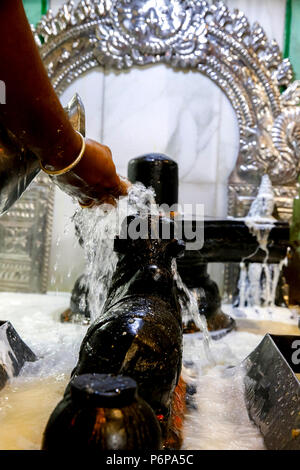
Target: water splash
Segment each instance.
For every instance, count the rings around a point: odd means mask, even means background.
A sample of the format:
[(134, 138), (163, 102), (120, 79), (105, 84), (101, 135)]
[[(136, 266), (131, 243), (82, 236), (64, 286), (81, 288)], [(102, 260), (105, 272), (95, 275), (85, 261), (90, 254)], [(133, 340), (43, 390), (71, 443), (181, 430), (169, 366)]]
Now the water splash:
[(273, 215), (275, 204), (275, 197), (271, 181), (268, 175), (263, 175), (257, 196), (252, 203), (249, 211), (245, 219), (245, 223), (249, 229), (249, 230), (257, 239), (260, 248), (266, 252), (266, 257), (268, 254), (268, 250), (267, 246), (269, 235), (274, 226), (276, 220)]
[(150, 188), (145, 188), (141, 183), (136, 183), (130, 187), (128, 195), (119, 199), (117, 206), (114, 206), (106, 204), (92, 208), (88, 210), (79, 208), (75, 213), (73, 217), (77, 235), (84, 250), (86, 264), (85, 277), (88, 281), (88, 286), (89, 292), (88, 299), (91, 316), (91, 321), (94, 321), (101, 313), (117, 262), (117, 255), (114, 251), (114, 238), (120, 233), (121, 225), (126, 216), (136, 214), (143, 216), (150, 213), (155, 213), (156, 209), (154, 191)]
[(238, 287), (239, 287), (239, 307), (254, 306), (274, 306), (275, 304), (277, 286), (282, 268), (286, 264), (287, 260), (283, 259), (280, 263), (276, 264), (258, 263), (252, 263), (247, 266), (244, 262), (240, 263), (240, 275)]
[(273, 215), (275, 204), (275, 197), (271, 181), (268, 175), (263, 175), (257, 196), (254, 200), (247, 215), (244, 220), (251, 233), (256, 237), (258, 244), (257, 250), (262, 249), (266, 255), (263, 263), (246, 263), (247, 259), (245, 257), (240, 264), (240, 276), (238, 285), (239, 289), (239, 307), (254, 306), (271, 306), (275, 305), (276, 290), (281, 270), (286, 260), (281, 261), (279, 264), (267, 264), (269, 252), (267, 246), (270, 232), (273, 228), (276, 221)]
[[(178, 272), (176, 260), (173, 260), (173, 275), (178, 289), (181, 294), (179, 297), (179, 303), (181, 308), (182, 316), (182, 320), (183, 324), (187, 324), (192, 320), (196, 326), (202, 333), (204, 349), (205, 353), (210, 365), (215, 365), (215, 360), (212, 353), (212, 340), (208, 330), (207, 322), (205, 316), (199, 314), (199, 308), (197, 299), (193, 292), (184, 284)], [(191, 341), (193, 342), (196, 337), (191, 334)]]

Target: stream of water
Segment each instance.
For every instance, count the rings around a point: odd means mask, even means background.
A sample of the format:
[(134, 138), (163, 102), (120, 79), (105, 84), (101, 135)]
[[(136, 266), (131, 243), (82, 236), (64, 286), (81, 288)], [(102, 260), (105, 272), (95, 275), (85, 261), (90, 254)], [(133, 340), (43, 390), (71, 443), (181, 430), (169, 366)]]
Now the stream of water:
[(157, 208), (153, 190), (145, 188), (142, 184), (138, 183), (130, 187), (128, 195), (120, 199), (117, 206), (105, 205), (95, 207), (88, 210), (84, 209), (78, 209), (74, 215), (73, 219), (78, 237), (82, 242), (82, 246), (84, 250), (86, 265), (85, 275), (88, 280), (89, 295), (88, 299), (91, 316), (91, 321), (93, 321), (98, 317), (102, 310), (117, 262), (117, 254), (113, 251), (115, 235), (119, 235), (121, 229), (121, 225), (125, 218), (130, 215), (137, 215), (144, 216), (148, 214), (157, 214)]
[(275, 306), (276, 290), (282, 268), (286, 262), (285, 258), (279, 264), (268, 264), (268, 257), (269, 254), (267, 245), (270, 233), (273, 228), (276, 221), (273, 215), (275, 204), (275, 198), (272, 184), (268, 175), (263, 175), (257, 196), (252, 203), (249, 212), (244, 220), (250, 231), (256, 238), (258, 243), (257, 251), (259, 248), (265, 252), (265, 258), (263, 263), (251, 263), (247, 264), (247, 258), (243, 259), (240, 265), (240, 276), (238, 284), (239, 290), (239, 307), (270, 306)]

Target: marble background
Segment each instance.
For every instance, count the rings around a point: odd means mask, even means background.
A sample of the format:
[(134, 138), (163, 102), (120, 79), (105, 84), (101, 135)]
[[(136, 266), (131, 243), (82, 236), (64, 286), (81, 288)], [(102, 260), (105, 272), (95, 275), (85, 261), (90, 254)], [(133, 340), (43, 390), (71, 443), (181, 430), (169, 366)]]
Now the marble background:
[[(195, 72), (175, 71), (160, 64), (155, 66), (118, 73), (98, 68), (77, 79), (62, 95), (61, 100), (64, 106), (76, 91), (80, 94), (86, 108), (87, 128), (87, 135), (104, 143), (111, 148), (118, 171), (122, 175), (127, 175), (127, 164), (130, 159), (141, 154), (151, 152), (163, 152), (178, 161), (180, 178), (179, 197), (181, 203), (204, 203), (206, 216), (225, 216), (227, 211), (227, 181), (236, 161), (238, 150), (238, 129), (233, 110), (228, 100), (218, 87), (207, 78)], [(77, 275), (82, 271), (84, 262), (81, 250), (74, 237), (74, 230), (70, 221), (75, 206), (68, 196), (56, 189), (52, 248), (49, 283), (49, 290), (70, 290)], [(251, 22), (258, 21), (263, 27), (268, 37), (273, 38), (283, 47), (285, 12), (285, 0), (226, 0), (228, 8), (238, 8), (244, 12)], [(222, 267), (218, 265), (210, 266), (211, 273), (218, 282), (222, 283)], [(54, 12), (63, 4), (63, 0), (50, 0), (51, 7)], [(71, 266), (65, 260), (76, 259), (76, 264)]]

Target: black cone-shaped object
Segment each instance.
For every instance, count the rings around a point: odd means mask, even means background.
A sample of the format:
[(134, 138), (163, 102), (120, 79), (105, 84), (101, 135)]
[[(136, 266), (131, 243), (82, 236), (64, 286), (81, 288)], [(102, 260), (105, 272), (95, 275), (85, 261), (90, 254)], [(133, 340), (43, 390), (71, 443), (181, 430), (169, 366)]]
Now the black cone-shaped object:
[(128, 178), (132, 183), (141, 182), (147, 187), (151, 187), (155, 190), (156, 196), (156, 202), (158, 205), (165, 204), (171, 206), (178, 203), (178, 166), (175, 161), (163, 154), (157, 153), (150, 153), (131, 159), (128, 164)]

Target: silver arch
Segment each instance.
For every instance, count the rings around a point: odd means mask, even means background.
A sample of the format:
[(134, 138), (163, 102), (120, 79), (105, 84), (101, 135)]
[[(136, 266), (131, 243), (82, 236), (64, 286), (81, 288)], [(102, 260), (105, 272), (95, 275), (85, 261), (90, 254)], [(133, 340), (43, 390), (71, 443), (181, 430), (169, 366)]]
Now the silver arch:
[[(275, 187), (279, 213), (284, 219), (291, 216), (291, 199), (295, 196), (299, 167), (300, 111), (298, 107), (300, 92), (300, 82), (294, 81), (290, 61), (283, 58), (276, 40), (269, 41), (260, 25), (256, 23), (250, 25), (245, 15), (238, 10), (230, 11), (222, 1), (210, 2), (203, 0), (82, 0), (76, 8), (71, 0), (66, 3), (54, 17), (50, 10), (39, 24), (35, 32), (42, 56), (55, 89), (60, 93), (78, 76), (87, 70), (99, 65), (120, 70), (162, 62), (175, 69), (193, 69), (205, 74), (223, 90), (235, 110), (239, 128), (240, 147), (236, 166), (229, 180), (229, 199), (228, 214), (233, 215), (243, 215), (255, 193), (260, 176), (265, 172), (269, 174)], [(286, 90), (280, 94), (281, 87)]]

